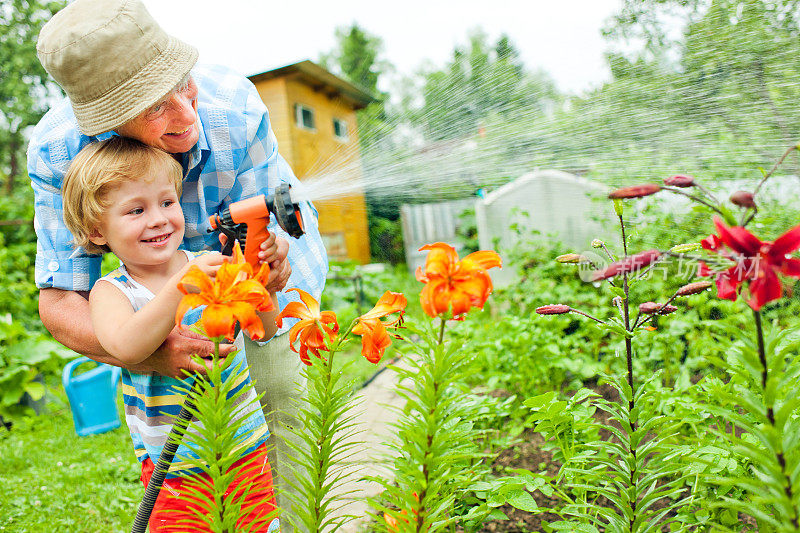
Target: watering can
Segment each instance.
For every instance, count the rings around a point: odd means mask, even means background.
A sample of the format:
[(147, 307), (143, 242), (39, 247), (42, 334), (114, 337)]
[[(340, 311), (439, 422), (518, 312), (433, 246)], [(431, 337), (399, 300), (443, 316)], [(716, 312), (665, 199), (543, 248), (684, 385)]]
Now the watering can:
[[(117, 428), (121, 425), (116, 404), (116, 392), (121, 373), (121, 368), (97, 362), (83, 356), (69, 362), (64, 368), (62, 374), (62, 382), (68, 397), (72, 412), (76, 433), (80, 436), (101, 433)], [(77, 375), (73, 375), (76, 368), (85, 363), (94, 363), (96, 367)]]

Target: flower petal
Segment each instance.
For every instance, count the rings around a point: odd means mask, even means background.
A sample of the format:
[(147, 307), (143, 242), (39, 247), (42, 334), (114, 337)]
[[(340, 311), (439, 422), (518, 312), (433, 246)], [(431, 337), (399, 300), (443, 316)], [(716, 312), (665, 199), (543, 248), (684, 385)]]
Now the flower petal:
[(259, 340), (263, 339), (265, 335), (265, 331), (261, 320), (255, 311), (255, 307), (245, 302), (232, 302), (228, 307), (237, 321), (239, 322), (241, 329), (245, 331), (253, 340)]
[(288, 303), (276, 318), (277, 327), (282, 327), (282, 318), (297, 318), (303, 320), (313, 319), (315, 318), (304, 305), (300, 302), (293, 301)]
[(184, 316), (190, 309), (196, 308), (211, 303), (207, 299), (204, 294), (187, 294), (180, 300), (175, 317), (175, 322), (176, 326), (180, 326), (182, 324)]
[(262, 262), (260, 266), (258, 271), (253, 278), (256, 281), (263, 286), (267, 285), (270, 272), (270, 268), (268, 263)]
[(213, 283), (210, 277), (206, 274), (198, 267), (196, 265), (192, 265), (177, 284), (177, 288), (182, 294), (198, 293), (196, 292), (207, 293), (212, 291)]
[(783, 259), (786, 255), (800, 248), (800, 224), (786, 232), (775, 240), (770, 247), (770, 255), (774, 257)]
[(289, 292), (293, 291), (297, 292), (303, 302), (310, 313), (311, 316), (318, 317), (320, 313), (320, 309), (319, 304), (311, 295), (301, 289), (297, 288), (290, 288), (285, 292)]
[(722, 273), (717, 276), (716, 282), (718, 297), (724, 299), (735, 301), (738, 295), (738, 289), (742, 282), (741, 280), (736, 277), (734, 271), (736, 267), (732, 267), (727, 271)]
[(449, 302), (451, 290), (447, 280), (439, 278), (428, 282), (421, 292), (420, 296), (420, 300), (423, 310), (428, 316), (435, 317), (448, 311), (450, 306)]
[(235, 326), (235, 320), (233, 314), (227, 305), (215, 304), (210, 304), (203, 310), (200, 321), (207, 336), (211, 338), (224, 337), (228, 339), (233, 339)]
[(714, 217), (714, 223), (719, 233), (720, 240), (727, 246), (736, 252), (750, 256), (755, 256), (759, 251), (763, 243), (745, 228), (738, 226), (729, 227), (725, 225), (719, 217)]
[(463, 258), (460, 263), (462, 270), (472, 271), (477, 270), (487, 270), (491, 268), (503, 266), (500, 256), (495, 251), (478, 251), (470, 254)]
[(786, 259), (781, 263), (781, 267), (780, 269), (783, 275), (787, 276), (800, 278), (800, 259), (790, 258), (791, 259)]
[(424, 272), (426, 276), (447, 276), (453, 271), (458, 260), (457, 250), (448, 244), (440, 242), (430, 244), (424, 245), (419, 249), (420, 251), (429, 250), (426, 260)]
[(377, 364), (381, 359), (387, 347), (391, 344), (391, 340), (384, 326), (378, 318), (373, 319), (360, 319), (356, 326), (351, 330), (354, 334), (362, 336), (362, 355), (369, 361)]
[(401, 293), (386, 291), (380, 298), (373, 309), (372, 309), (359, 318), (366, 319), (377, 318), (386, 316), (395, 312), (400, 312), (404, 311), (407, 305), (406, 297)]
[(781, 298), (783, 291), (780, 280), (775, 272), (771, 269), (767, 268), (758, 278), (749, 284), (749, 289), (751, 296), (747, 301), (748, 305), (757, 312), (767, 303)]
[(716, 251), (722, 247), (722, 241), (714, 233), (705, 238), (700, 241), (702, 248), (711, 251)]

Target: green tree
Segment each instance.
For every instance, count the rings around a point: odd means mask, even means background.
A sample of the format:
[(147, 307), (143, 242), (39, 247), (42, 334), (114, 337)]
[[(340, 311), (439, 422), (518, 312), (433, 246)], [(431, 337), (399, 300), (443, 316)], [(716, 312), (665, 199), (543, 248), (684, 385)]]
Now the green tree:
[(379, 91), (378, 86), (380, 77), (391, 69), (389, 64), (380, 57), (383, 51), (383, 43), (380, 37), (370, 34), (355, 22), (351, 26), (339, 27), (335, 30), (336, 45), (332, 51), (321, 55), (319, 62), (329, 70), (341, 76), (376, 97), (377, 101), (371, 104), (357, 114), (359, 140), (362, 150), (372, 145), (390, 129), (386, 113), (385, 105), (388, 95)]
[(328, 69), (338, 73), (354, 84), (374, 95), (378, 95), (378, 79), (387, 66), (379, 57), (383, 50), (382, 38), (372, 35), (355, 23), (348, 27), (338, 27), (335, 31), (336, 44), (334, 50), (327, 54), (323, 54), (320, 61)]
[(662, 79), (645, 84), (649, 89), (655, 84), (672, 95), (672, 120), (682, 122), (692, 129), (703, 128), (705, 132), (703, 146), (720, 145), (720, 141), (738, 145), (737, 156), (746, 159), (744, 166), (754, 166), (774, 159), (783, 148), (796, 142), (800, 123), (794, 110), (800, 91), (797, 82), (800, 69), (796, 59), (800, 51), (800, 2), (796, 0), (650, 0), (646, 2), (627, 0), (605, 32), (610, 42), (626, 53), (613, 54), (612, 69), (616, 84), (634, 64), (646, 64), (662, 73)]
[(422, 90), (425, 104), (415, 113), (418, 125), (422, 126), (426, 137), (431, 140), (455, 139), (475, 135), (492, 115), (499, 115), (506, 119), (527, 115), (540, 115), (559, 98), (554, 83), (546, 74), (539, 72), (532, 73), (526, 72), (516, 49), (507, 36), (502, 35), (495, 45), (489, 44), (487, 35), (479, 30), (470, 33), (468, 46), (455, 48), (451, 61), (442, 69), (422, 73), (425, 81)]
[(41, 65), (36, 54), (36, 40), (43, 24), (59, 9), (64, 5), (64, 1), (18, 0), (0, 0), (0, 23), (3, 29), (0, 33), (0, 125), (0, 170), (4, 174), (7, 194), (13, 192), (15, 181), (20, 174), (21, 162), (24, 158), (26, 129), (39, 121), (47, 107), (46, 98), (54, 88), (48, 81), (47, 73)]

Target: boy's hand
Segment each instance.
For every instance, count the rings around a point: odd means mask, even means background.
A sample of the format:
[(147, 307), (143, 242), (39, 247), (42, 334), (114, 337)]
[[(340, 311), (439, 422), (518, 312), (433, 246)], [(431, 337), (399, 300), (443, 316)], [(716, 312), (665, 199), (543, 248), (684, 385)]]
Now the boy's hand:
[(258, 258), (260, 262), (264, 262), (271, 264), (273, 261), (285, 259), (288, 253), (288, 242), (284, 239), (271, 232), (267, 238), (261, 244), (258, 254)]
[(224, 261), (225, 257), (221, 253), (213, 252), (212, 253), (204, 254), (189, 261), (185, 267), (183, 272), (187, 272), (191, 266), (196, 266), (203, 272), (210, 277), (214, 277)]
[(270, 293), (279, 292), (285, 287), (291, 274), (291, 267), (287, 259), (289, 248), (289, 242), (271, 232), (270, 236), (262, 243), (258, 256), (260, 261), (269, 263), (270, 269), (268, 281), (265, 287)]

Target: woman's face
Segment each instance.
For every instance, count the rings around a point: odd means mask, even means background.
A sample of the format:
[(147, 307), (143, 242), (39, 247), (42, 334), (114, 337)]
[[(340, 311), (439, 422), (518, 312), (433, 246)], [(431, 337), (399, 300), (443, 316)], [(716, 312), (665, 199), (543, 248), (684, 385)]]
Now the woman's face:
[(122, 136), (135, 139), (152, 146), (173, 154), (188, 152), (198, 142), (199, 134), (197, 125), (198, 119), (196, 102), (198, 90), (193, 80), (190, 76), (187, 81), (175, 89), (162, 101), (116, 129), (117, 133)]

